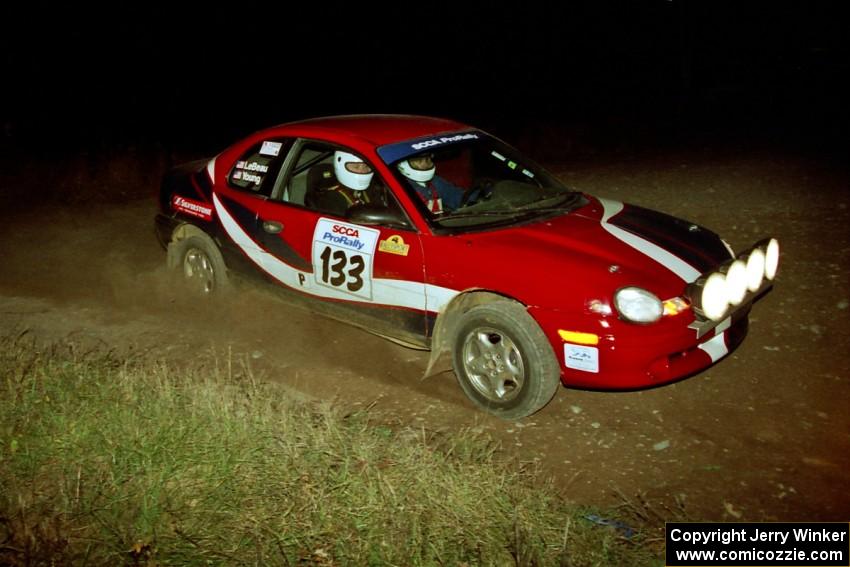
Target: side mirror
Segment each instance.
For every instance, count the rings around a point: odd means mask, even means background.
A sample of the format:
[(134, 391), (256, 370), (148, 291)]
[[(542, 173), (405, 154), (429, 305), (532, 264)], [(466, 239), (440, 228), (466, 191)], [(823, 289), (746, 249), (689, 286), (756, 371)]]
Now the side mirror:
[(409, 223), (402, 213), (398, 210), (384, 206), (362, 204), (351, 207), (347, 212), (346, 217), (350, 222), (369, 226), (374, 225), (384, 225), (404, 227), (408, 227)]

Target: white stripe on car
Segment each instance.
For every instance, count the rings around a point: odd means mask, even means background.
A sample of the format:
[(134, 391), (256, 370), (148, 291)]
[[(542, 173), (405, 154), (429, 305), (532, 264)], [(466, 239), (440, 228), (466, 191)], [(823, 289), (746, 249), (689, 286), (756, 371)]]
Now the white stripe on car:
[(603, 216), (600, 222), (603, 229), (615, 237), (663, 266), (675, 274), (688, 284), (694, 281), (702, 274), (689, 264), (665, 249), (641, 237), (609, 223), (607, 221), (623, 210), (624, 203), (602, 198), (598, 198), (603, 207)]

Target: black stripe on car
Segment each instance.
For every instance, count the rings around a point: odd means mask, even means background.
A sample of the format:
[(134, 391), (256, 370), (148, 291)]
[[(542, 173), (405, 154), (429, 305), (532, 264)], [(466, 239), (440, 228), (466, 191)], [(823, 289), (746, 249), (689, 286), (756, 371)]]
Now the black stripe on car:
[(637, 235), (663, 248), (689, 264), (699, 271), (704, 273), (730, 258), (728, 251), (720, 238), (714, 233), (690, 222), (655, 211), (631, 205), (626, 205), (622, 211), (610, 219), (608, 223)]
[(313, 268), (311, 263), (302, 257), (277, 234), (269, 234), (262, 230), (263, 219), (259, 219), (254, 211), (223, 195), (217, 194), (222, 203), (234, 219), (247, 234), (259, 245), (265, 250), (287, 264), (297, 269), (312, 272)]

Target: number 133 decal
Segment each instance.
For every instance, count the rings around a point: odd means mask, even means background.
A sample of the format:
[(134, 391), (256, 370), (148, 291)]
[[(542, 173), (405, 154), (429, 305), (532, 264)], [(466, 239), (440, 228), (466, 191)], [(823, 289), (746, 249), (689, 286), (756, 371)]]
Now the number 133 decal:
[(380, 234), (378, 230), (324, 218), (320, 218), (317, 224), (313, 239), (313, 264), (316, 283), (320, 285), (345, 294), (358, 296), (368, 300), (372, 299), (371, 281), (372, 277), (372, 263), (377, 241)]
[(363, 286), (362, 273), (366, 265), (363, 257), (356, 254), (350, 256), (342, 249), (335, 249), (326, 245), (320, 256), (321, 262), (320, 274), (322, 283), (337, 287), (345, 286), (348, 291), (357, 293)]

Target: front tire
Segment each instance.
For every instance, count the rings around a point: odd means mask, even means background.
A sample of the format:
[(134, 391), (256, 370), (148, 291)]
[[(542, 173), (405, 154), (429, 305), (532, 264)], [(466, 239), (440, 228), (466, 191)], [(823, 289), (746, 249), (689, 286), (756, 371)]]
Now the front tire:
[(560, 369), (552, 348), (539, 326), (522, 305), (511, 301), (498, 301), (475, 306), (460, 317), (453, 343), (453, 366), (460, 386), (473, 403), (492, 414), (504, 419), (518, 419), (531, 415), (545, 406), (554, 397), (560, 382)]
[(174, 263), (173, 267), (177, 270), (183, 281), (193, 292), (203, 296), (211, 296), (220, 294), (227, 290), (230, 285), (224, 260), (218, 248), (210, 238), (204, 235), (193, 235), (171, 244), (175, 247), (173, 251)]

